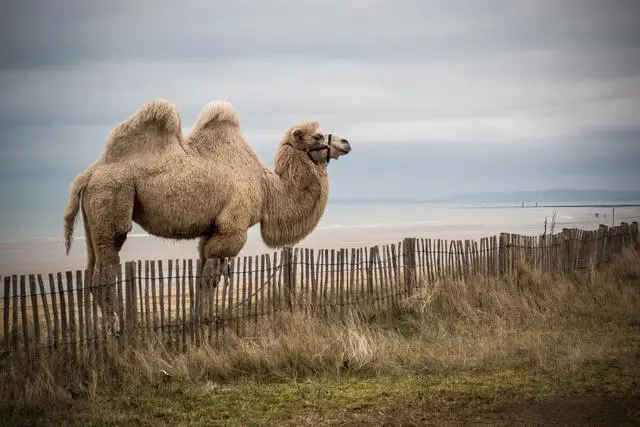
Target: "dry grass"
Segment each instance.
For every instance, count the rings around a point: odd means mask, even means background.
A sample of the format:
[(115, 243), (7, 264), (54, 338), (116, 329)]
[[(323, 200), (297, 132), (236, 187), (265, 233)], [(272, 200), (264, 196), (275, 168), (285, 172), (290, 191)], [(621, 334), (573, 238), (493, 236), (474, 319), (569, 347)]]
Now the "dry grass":
[[(83, 402), (101, 401), (106, 396), (137, 396), (167, 385), (162, 369), (171, 374), (169, 384), (197, 385), (200, 394), (203, 387), (231, 387), (235, 384), (278, 384), (310, 380), (334, 381), (338, 379), (461, 375), (468, 372), (485, 373), (524, 372), (562, 380), (570, 390), (573, 379), (584, 377), (592, 366), (625, 366), (624, 378), (609, 387), (618, 392), (628, 392), (640, 379), (640, 259), (637, 253), (626, 251), (612, 264), (584, 276), (548, 277), (527, 269), (519, 269), (515, 277), (508, 280), (478, 278), (465, 282), (441, 282), (426, 288), (394, 308), (379, 312), (364, 309), (345, 320), (311, 318), (298, 314), (282, 315), (272, 322), (265, 322), (252, 338), (227, 338), (220, 346), (189, 349), (185, 354), (171, 354), (158, 347), (139, 348), (125, 354), (109, 353), (106, 363), (94, 364), (84, 360), (74, 367), (62, 359), (47, 358), (40, 362), (0, 361), (0, 391), (3, 412), (46, 411), (79, 400)], [(545, 383), (541, 387), (556, 387)]]

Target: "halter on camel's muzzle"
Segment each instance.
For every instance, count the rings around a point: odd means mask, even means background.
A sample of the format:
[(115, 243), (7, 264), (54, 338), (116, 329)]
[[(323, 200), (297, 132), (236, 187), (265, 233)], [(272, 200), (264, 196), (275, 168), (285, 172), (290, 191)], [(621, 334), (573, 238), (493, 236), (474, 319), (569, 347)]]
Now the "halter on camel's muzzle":
[(304, 149), (304, 150), (307, 154), (310, 160), (311, 160), (316, 164), (318, 164), (311, 154), (312, 153), (318, 151), (326, 150), (326, 164), (328, 165), (330, 161), (330, 154), (331, 146), (332, 134), (328, 133), (328, 141), (326, 145), (324, 145), (310, 149)]

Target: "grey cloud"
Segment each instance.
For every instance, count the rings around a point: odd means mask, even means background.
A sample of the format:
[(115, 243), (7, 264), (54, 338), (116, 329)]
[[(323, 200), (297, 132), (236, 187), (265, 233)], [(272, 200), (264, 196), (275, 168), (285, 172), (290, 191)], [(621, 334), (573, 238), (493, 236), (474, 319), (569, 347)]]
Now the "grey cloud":
[[(637, 2), (513, 2), (503, 1), (438, 3), (377, 1), (323, 2), (217, 2), (189, 1), (181, 4), (159, 1), (126, 2), (42, 1), (31, 0), (5, 5), (0, 50), (4, 71), (0, 73), (0, 91), (9, 101), (0, 106), (0, 123), (113, 125), (152, 97), (167, 97), (178, 103), (188, 127), (205, 101), (219, 98), (232, 100), (241, 112), (249, 132), (277, 132), (295, 120), (313, 115), (337, 126), (366, 126), (368, 122), (387, 123), (386, 127), (403, 126), (402, 121), (481, 118), (497, 118), (542, 110), (559, 118), (578, 103), (612, 100), (637, 102), (640, 70), (640, 36), (633, 20)], [(548, 123), (536, 123), (534, 128), (543, 129)], [(565, 111), (549, 113), (551, 107)]]
[(58, 1), (54, 3), (30, 0), (5, 5), (1, 50), (4, 68), (21, 68), (74, 63), (93, 59), (186, 60), (199, 58), (213, 60), (246, 56), (261, 57), (288, 55), (305, 55), (321, 58), (341, 57), (398, 59), (426, 55), (436, 58), (474, 55), (478, 57), (518, 49), (604, 49), (612, 47), (639, 47), (640, 37), (634, 18), (640, 9), (634, 1), (599, 2), (595, 1), (531, 2), (488, 1), (471, 3), (458, 1), (439, 3), (416, 1), (317, 1), (300, 3), (291, 1), (259, 2), (186, 1), (179, 4), (167, 1), (109, 2)]
[[(0, 121), (11, 123), (99, 124), (112, 126), (130, 114), (149, 98), (165, 97), (174, 101), (182, 111), (185, 127), (192, 124), (200, 108), (210, 99), (227, 99), (235, 103), (248, 130), (281, 130), (295, 120), (310, 117), (325, 118), (340, 126), (374, 123), (411, 121), (468, 120), (506, 116), (523, 119), (549, 116), (563, 126), (572, 121), (561, 118), (565, 114), (574, 114), (582, 109), (599, 120), (604, 116), (633, 123), (638, 121), (637, 109), (626, 107), (628, 103), (638, 103), (640, 81), (638, 77), (611, 79), (579, 79), (569, 82), (558, 82), (551, 79), (523, 77), (512, 71), (473, 66), (431, 65), (426, 61), (387, 63), (344, 61), (314, 65), (300, 58), (284, 60), (270, 58), (265, 60), (245, 59), (208, 64), (198, 63), (106, 63), (56, 70), (6, 73), (0, 77), (0, 88), (11, 100), (0, 105)], [(535, 129), (544, 129), (544, 124), (536, 123)], [(579, 116), (574, 121), (585, 122)]]

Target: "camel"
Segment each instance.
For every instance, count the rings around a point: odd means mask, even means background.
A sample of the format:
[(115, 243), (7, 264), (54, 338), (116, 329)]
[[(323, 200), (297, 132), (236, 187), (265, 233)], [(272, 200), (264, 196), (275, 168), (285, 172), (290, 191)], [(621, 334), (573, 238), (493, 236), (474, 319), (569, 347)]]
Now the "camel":
[(314, 230), (326, 207), (329, 188), (327, 169), (329, 161), (349, 153), (352, 148), (346, 139), (322, 130), (317, 121), (306, 121), (293, 125), (284, 132), (276, 154), (274, 172), (267, 168), (244, 138), (239, 117), (230, 102), (209, 102), (201, 111), (190, 133), (183, 137), (179, 112), (169, 100), (155, 100), (146, 104), (114, 128), (107, 139), (105, 151), (97, 161), (76, 177), (70, 187), (69, 199), (64, 215), (65, 253), (70, 252), (76, 218), (81, 207), (86, 236), (87, 268), (95, 277), (98, 272), (120, 263), (119, 253), (134, 222), (151, 235), (174, 240), (199, 239), (198, 252), (203, 265), (208, 259), (221, 260), (237, 256), (246, 243), (248, 229), (259, 222), (262, 241), (271, 249), (295, 245)]

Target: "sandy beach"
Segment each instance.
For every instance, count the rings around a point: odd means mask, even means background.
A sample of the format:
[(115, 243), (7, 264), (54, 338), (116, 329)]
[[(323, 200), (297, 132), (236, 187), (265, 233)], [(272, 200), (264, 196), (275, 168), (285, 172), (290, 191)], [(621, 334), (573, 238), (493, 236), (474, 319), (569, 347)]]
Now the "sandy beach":
[[(435, 227), (406, 225), (392, 227), (370, 228), (337, 228), (325, 230), (316, 230), (296, 246), (302, 248), (325, 249), (363, 247), (401, 242), (405, 237), (454, 239), (477, 239), (504, 231), (498, 228), (470, 226)], [(85, 268), (85, 241), (81, 238), (75, 238), (69, 256), (65, 255), (63, 241), (44, 241), (17, 243), (0, 243), (0, 274), (4, 275), (35, 273), (43, 274)], [(121, 252), (121, 261), (197, 258), (197, 240), (189, 241), (170, 241), (151, 236), (139, 236), (135, 235), (128, 238)], [(252, 229), (245, 246), (239, 256), (249, 256), (274, 252), (260, 240), (259, 229)]]
[[(409, 204), (401, 205), (383, 205), (329, 205), (325, 215), (316, 229), (296, 246), (300, 248), (325, 249), (351, 248), (396, 243), (408, 237), (455, 240), (476, 239), (497, 235), (502, 232), (515, 233), (523, 235), (539, 235), (543, 233), (545, 219), (550, 220), (556, 211), (556, 231), (566, 228), (597, 229), (599, 224), (605, 222), (610, 225), (613, 218), (610, 208), (594, 206), (580, 206), (546, 207), (523, 209), (517, 206), (452, 206)], [(61, 238), (23, 242), (0, 242), (0, 275), (39, 273), (45, 274), (85, 268), (85, 243), (78, 230), (69, 257), (65, 255), (64, 244)], [(134, 232), (128, 236), (120, 254), (122, 262), (137, 260), (197, 259), (197, 240), (185, 241), (172, 241)], [(239, 256), (249, 256), (274, 252), (261, 241), (259, 226), (254, 226), (249, 230), (248, 239)], [(615, 216), (616, 223), (640, 221), (640, 206), (616, 207)], [(83, 229), (78, 223), (77, 230)]]

